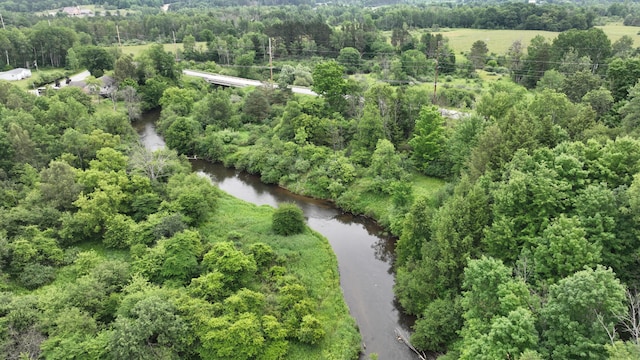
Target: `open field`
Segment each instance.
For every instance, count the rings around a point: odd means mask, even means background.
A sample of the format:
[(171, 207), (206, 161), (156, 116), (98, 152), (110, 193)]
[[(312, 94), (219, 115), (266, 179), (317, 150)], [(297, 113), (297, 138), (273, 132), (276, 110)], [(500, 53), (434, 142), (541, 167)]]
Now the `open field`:
[[(124, 45), (122, 48), (122, 52), (125, 54), (130, 54), (134, 56), (137, 56), (150, 47), (150, 46), (155, 43), (151, 42), (146, 44), (140, 45)], [(174, 54), (178, 51), (183, 51), (183, 43), (171, 44), (163, 44), (164, 50), (170, 52)], [(206, 49), (206, 42), (196, 42), (196, 49), (200, 48), (201, 49)]]
[(640, 46), (640, 37), (639, 33), (640, 31), (640, 27), (629, 26), (625, 26), (621, 23), (612, 23), (602, 26), (596, 26), (597, 28), (601, 28), (608, 36), (612, 43), (619, 39), (624, 35), (630, 36), (634, 41), (634, 47)]
[[(559, 33), (546, 31), (528, 30), (495, 30), (473, 29), (443, 29), (439, 32), (449, 39), (449, 43), (456, 54), (469, 51), (473, 43), (478, 40), (484, 41), (487, 45), (490, 53), (504, 54), (515, 40), (521, 40), (525, 51), (532, 38), (539, 34), (552, 41)], [(602, 29), (608, 36), (612, 43), (624, 35), (630, 36), (634, 41), (634, 46), (640, 46), (640, 35), (638, 35), (640, 27), (625, 26), (620, 23), (612, 23), (606, 25), (597, 27)]]
[[(96, 15), (103, 15), (108, 12), (113, 15), (127, 16), (125, 15), (136, 13), (136, 11), (128, 9), (107, 9), (103, 6), (99, 5), (80, 5), (79, 7), (82, 9), (87, 9), (92, 11)], [(61, 8), (57, 8), (55, 9), (47, 10), (35, 13), (35, 15), (42, 16), (48, 16), (51, 14), (56, 14), (63, 9)]]
[(469, 51), (472, 45), (476, 41), (481, 40), (486, 43), (490, 53), (502, 54), (506, 53), (508, 49), (515, 40), (521, 40), (524, 50), (528, 46), (532, 38), (538, 35), (541, 35), (550, 40), (556, 37), (557, 33), (553, 32), (532, 30), (523, 31), (515, 30), (496, 30), (474, 29), (453, 29), (449, 30), (443, 29), (442, 34), (449, 39), (449, 44), (456, 54)]

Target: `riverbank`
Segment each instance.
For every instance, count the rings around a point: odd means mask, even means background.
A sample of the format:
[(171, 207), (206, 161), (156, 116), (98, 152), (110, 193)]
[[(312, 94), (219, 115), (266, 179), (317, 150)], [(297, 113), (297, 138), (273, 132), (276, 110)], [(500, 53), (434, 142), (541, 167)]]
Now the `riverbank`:
[(242, 248), (247, 248), (256, 242), (263, 242), (272, 247), (278, 258), (283, 259), (288, 271), (301, 281), (308, 294), (308, 299), (313, 299), (315, 309), (326, 335), (317, 345), (311, 346), (297, 342), (290, 342), (288, 351), (285, 358), (293, 360), (304, 359), (357, 359), (360, 351), (361, 338), (354, 320), (349, 314), (340, 285), (337, 260), (326, 238), (313, 231), (307, 231), (303, 234), (287, 237), (274, 235), (271, 230), (271, 217), (274, 209), (270, 207), (257, 206), (226, 194), (219, 199), (217, 212), (199, 229), (205, 237), (211, 239), (228, 239), (232, 233), (234, 241)]
[[(213, 182), (222, 190), (240, 199), (259, 205), (267, 205), (276, 207), (283, 202), (294, 202), (304, 211), (308, 226), (328, 239), (337, 258), (340, 276), (340, 283), (351, 314), (356, 320), (363, 339), (362, 345), (363, 351), (360, 359), (368, 359), (370, 355), (376, 354), (382, 359), (412, 360), (416, 358), (409, 349), (396, 339), (394, 332), (397, 327), (409, 332), (413, 320), (403, 315), (394, 299), (393, 287), (394, 277), (392, 268), (395, 239), (384, 235), (385, 231), (374, 223), (362, 217), (352, 216), (337, 209), (329, 202), (309, 198), (291, 193), (283, 188), (275, 185), (264, 184), (260, 177), (225, 167), (221, 164), (199, 159), (191, 161), (193, 169)], [(143, 121), (135, 124), (146, 147), (156, 148), (163, 144), (155, 129), (153, 118), (146, 117)]]

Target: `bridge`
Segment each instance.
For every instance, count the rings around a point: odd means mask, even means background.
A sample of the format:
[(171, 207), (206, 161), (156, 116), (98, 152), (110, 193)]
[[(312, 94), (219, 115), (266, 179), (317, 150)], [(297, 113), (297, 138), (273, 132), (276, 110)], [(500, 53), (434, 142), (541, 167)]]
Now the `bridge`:
[[(200, 71), (184, 69), (183, 74), (190, 76), (199, 77), (210, 83), (218, 85), (230, 87), (265, 86), (267, 84), (260, 81), (236, 77), (211, 73)], [(291, 86), (291, 89), (293, 93), (316, 96), (318, 95), (310, 89), (305, 87)], [(278, 87), (275, 83), (273, 86)]]

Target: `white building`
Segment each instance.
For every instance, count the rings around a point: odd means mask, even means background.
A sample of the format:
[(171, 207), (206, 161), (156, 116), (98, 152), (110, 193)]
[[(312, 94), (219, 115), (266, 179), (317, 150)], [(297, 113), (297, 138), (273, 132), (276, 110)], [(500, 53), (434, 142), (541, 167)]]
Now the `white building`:
[(31, 74), (31, 70), (23, 68), (17, 68), (12, 70), (4, 72), (0, 72), (0, 80), (6, 80), (11, 81), (20, 80), (31, 77), (32, 73)]

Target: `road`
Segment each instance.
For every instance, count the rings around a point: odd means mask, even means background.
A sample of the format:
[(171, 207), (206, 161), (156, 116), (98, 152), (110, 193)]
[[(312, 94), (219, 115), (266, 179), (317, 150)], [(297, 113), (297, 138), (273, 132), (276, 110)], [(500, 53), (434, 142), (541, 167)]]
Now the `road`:
[[(260, 81), (236, 77), (216, 74), (193, 70), (184, 69), (183, 74), (190, 76), (200, 77), (206, 80), (219, 85), (235, 87), (258, 86), (267, 85)], [(317, 94), (310, 89), (305, 87), (291, 86), (292, 92), (300, 94), (316, 96)], [(278, 86), (274, 84), (274, 88)]]
[(89, 77), (90, 76), (90, 72), (87, 70), (83, 71), (83, 72), (70, 76), (71, 81), (82, 81)]

